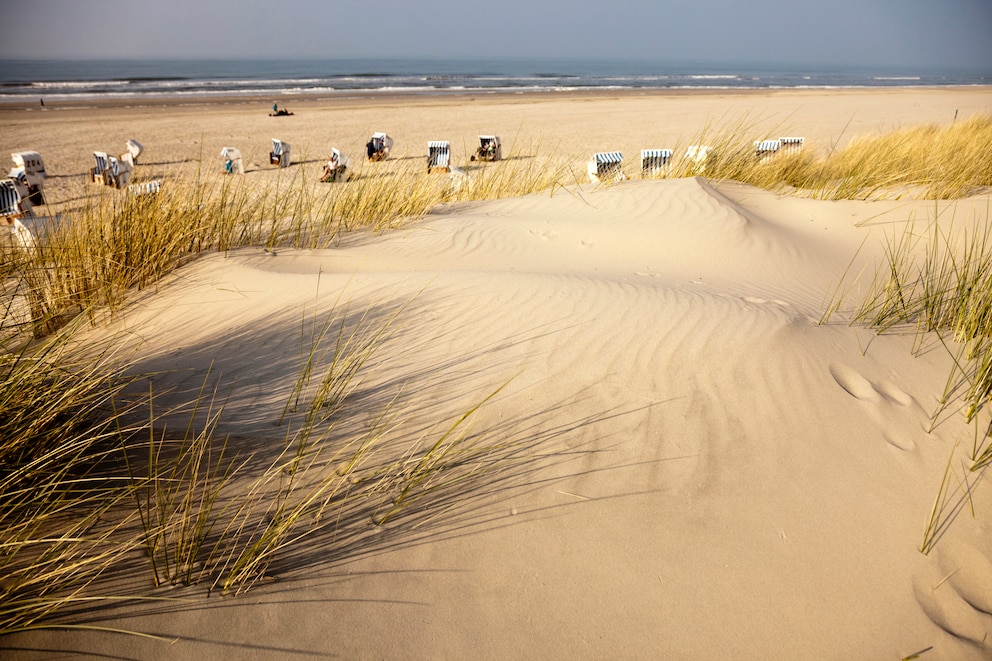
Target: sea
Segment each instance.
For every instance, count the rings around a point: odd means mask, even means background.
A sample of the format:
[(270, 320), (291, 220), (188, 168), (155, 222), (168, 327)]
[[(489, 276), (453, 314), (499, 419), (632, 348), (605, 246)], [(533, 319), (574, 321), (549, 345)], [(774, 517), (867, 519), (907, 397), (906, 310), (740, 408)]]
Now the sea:
[(711, 89), (721, 90), (806, 88), (811, 89), (935, 86), (972, 86), (992, 84), (992, 65), (961, 71), (857, 67), (839, 69), (727, 64), (675, 63), (642, 60), (514, 59), (316, 59), (300, 60), (0, 60), (0, 103), (81, 102), (100, 100), (134, 101), (162, 99), (174, 100), (250, 96), (272, 97), (291, 96), (336, 97), (375, 94), (414, 94), (421, 95), (552, 92), (600, 90)]

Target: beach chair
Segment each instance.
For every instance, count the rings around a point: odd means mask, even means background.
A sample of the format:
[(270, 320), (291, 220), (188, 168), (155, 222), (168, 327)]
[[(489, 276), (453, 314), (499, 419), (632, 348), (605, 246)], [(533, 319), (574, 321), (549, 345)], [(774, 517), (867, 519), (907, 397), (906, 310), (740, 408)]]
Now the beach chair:
[(782, 137), (778, 139), (781, 144), (781, 153), (785, 156), (792, 156), (801, 152), (804, 142), (804, 137)]
[(428, 173), (435, 168), (442, 169), (446, 172), (450, 172), (450, 147), (448, 141), (428, 141), (428, 150), (427, 169)]
[(97, 152), (93, 152), (95, 163), (95, 167), (91, 170), (92, 180), (95, 183), (106, 184), (105, 174), (110, 166), (108, 155), (104, 152)]
[(481, 161), (497, 161), (502, 159), (501, 142), (499, 136), (491, 135), (479, 135), (480, 146), (470, 160), (474, 161), (477, 159)]
[(142, 153), (143, 149), (142, 145), (135, 140), (129, 139), (125, 141), (126, 152), (130, 155), (132, 164), (137, 163), (138, 157)]
[(643, 149), (641, 152), (641, 169), (643, 177), (647, 177), (667, 171), (669, 167), (672, 155), (672, 151), (668, 149)]
[(9, 175), (13, 178), (24, 178), (28, 189), (28, 198), (33, 206), (45, 204), (43, 192), (45, 182), (47, 175), (42, 157), (35, 151), (13, 152), (11, 156), (15, 166)]
[(754, 142), (756, 156), (761, 163), (766, 162), (775, 156), (781, 148), (781, 142), (778, 140), (773, 140), (769, 139)]
[(17, 185), (13, 179), (0, 180), (0, 217), (5, 219), (12, 218), (19, 218), (23, 213), (21, 205), (21, 195)]
[(118, 189), (123, 188), (127, 185), (132, 175), (133, 167), (128, 160), (123, 160), (113, 156), (108, 156), (108, 168), (104, 173), (106, 185), (110, 185)]
[(290, 164), (290, 153), (291, 151), (290, 144), (277, 139), (272, 139), (273, 148), (270, 154), (270, 164), (282, 167), (288, 167)]
[(594, 154), (587, 167), (588, 175), (592, 183), (597, 183), (622, 180), (625, 176), (622, 171), (622, 166), (623, 156), (621, 152), (601, 152)]
[(22, 197), (13, 179), (0, 180), (0, 227), (7, 227), (9, 237), (14, 245), (26, 249), (34, 246), (34, 238), (30, 231), (21, 220), (26, 214), (30, 214), (30, 210), (22, 209)]
[(22, 211), (27, 211), (34, 205), (30, 198), (30, 194), (29, 183), (25, 172), (15, 168), (10, 173), (8, 180), (12, 182), (19, 196), (19, 206)]
[(340, 182), (346, 181), (350, 175), (349, 171), (350, 159), (336, 148), (332, 148), (332, 153), (331, 157), (324, 166), (320, 181), (325, 183)]
[(704, 173), (708, 162), (713, 152), (712, 147), (704, 145), (692, 145), (687, 148), (683, 158), (689, 161), (688, 172), (695, 175), (700, 175)]
[(48, 177), (45, 168), (43, 160), (39, 152), (35, 151), (24, 151), (22, 152), (15, 152), (11, 154), (12, 159), (17, 169), (24, 170), (30, 179), (37, 179), (43, 181)]
[(393, 147), (393, 140), (390, 136), (383, 132), (374, 132), (366, 145), (367, 158), (371, 161), (381, 161), (387, 159)]
[(128, 186), (128, 193), (137, 196), (153, 194), (157, 193), (161, 190), (162, 180), (153, 180), (151, 181), (135, 184)]
[(242, 154), (239, 149), (232, 147), (224, 147), (221, 152), (221, 156), (225, 159), (225, 174), (244, 174), (244, 170)]

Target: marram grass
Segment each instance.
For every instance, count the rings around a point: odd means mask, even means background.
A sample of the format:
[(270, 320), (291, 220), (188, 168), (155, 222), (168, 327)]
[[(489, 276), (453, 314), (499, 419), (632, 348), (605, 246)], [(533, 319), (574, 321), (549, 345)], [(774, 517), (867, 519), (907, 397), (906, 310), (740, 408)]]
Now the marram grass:
[[(554, 190), (577, 182), (568, 160), (513, 152), (507, 160), (470, 167), (462, 177), (427, 172), (419, 165), (381, 172), (369, 166), (345, 184), (316, 184), (316, 173), (301, 165), (266, 186), (250, 186), (248, 177), (222, 177), (195, 170), (169, 181), (157, 195), (139, 196), (102, 188), (75, 207), (61, 209), (61, 222), (48, 228), (31, 251), (4, 250), (0, 264), (7, 306), (0, 320), (0, 535), (0, 634), (65, 623), (59, 615), (78, 604), (117, 599), (101, 582), (135, 551), (147, 558), (150, 582), (203, 585), (212, 590), (239, 593), (272, 576), (272, 565), (312, 540), (333, 544), (345, 554), (360, 548), (364, 527), (401, 525), (404, 515), (464, 490), (489, 471), (503, 470), (511, 447), (480, 441), (464, 430), (478, 403), (435, 435), (419, 438), (397, 452), (393, 435), (403, 418), (402, 407), (390, 402), (358, 436), (342, 436), (342, 421), (355, 414), (349, 397), (369, 360), (391, 331), (364, 320), (349, 328), (336, 317), (313, 322), (304, 343), (296, 388), (285, 410), (286, 444), (273, 458), (241, 455), (214, 431), (224, 411), (219, 381), (190, 403), (190, 424), (177, 433), (159, 424), (152, 390), (145, 397), (120, 396), (130, 383), (126, 358), (115, 354), (113, 341), (81, 351), (73, 339), (82, 326), (123, 308), (134, 289), (154, 288), (161, 278), (204, 251), (325, 247), (350, 231), (387, 231), (448, 202), (493, 199)], [(992, 185), (992, 115), (940, 128), (919, 128), (852, 142), (846, 149), (822, 156), (810, 150), (757, 163), (747, 126), (739, 124), (721, 136), (698, 140), (716, 146), (704, 175), (833, 199), (915, 194), (945, 199)], [(912, 322), (925, 332), (939, 332), (959, 348), (960, 379), (949, 379), (948, 396), (962, 388), (977, 417), (992, 393), (992, 360), (989, 349), (988, 234), (976, 226), (964, 248), (945, 249), (939, 228), (929, 227), (934, 246), (920, 265), (906, 257), (920, 236), (900, 237), (892, 243), (878, 291), (869, 298), (858, 316), (879, 329)], [(929, 549), (946, 526), (949, 472), (928, 525), (924, 548)], [(971, 447), (971, 471), (981, 470), (992, 462), (992, 445), (984, 428)], [(691, 176), (698, 172), (677, 163), (666, 176)]]
[(817, 150), (815, 145), (810, 145), (796, 153), (784, 153), (762, 160), (756, 156), (753, 141), (755, 127), (744, 119), (736, 121), (719, 130), (709, 129), (692, 140), (696, 144), (707, 144), (713, 148), (703, 170), (685, 159), (676, 159), (670, 176), (688, 176), (702, 174), (710, 178), (732, 180), (778, 191), (824, 199), (872, 199), (910, 197), (928, 199), (951, 199), (968, 195), (992, 186), (992, 115), (979, 115), (943, 127), (929, 126), (912, 127), (878, 135), (855, 137), (842, 149)]

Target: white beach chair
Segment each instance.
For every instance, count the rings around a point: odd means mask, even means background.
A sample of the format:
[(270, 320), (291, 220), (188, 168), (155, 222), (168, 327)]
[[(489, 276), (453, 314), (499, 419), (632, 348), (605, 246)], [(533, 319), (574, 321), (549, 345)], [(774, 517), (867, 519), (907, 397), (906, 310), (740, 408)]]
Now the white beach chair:
[(371, 161), (380, 161), (385, 160), (389, 156), (394, 144), (392, 137), (383, 132), (374, 132), (366, 145), (367, 158)]
[(47, 177), (43, 160), (39, 152), (35, 151), (12, 152), (11, 156), (16, 168), (23, 170), (28, 175), (29, 180), (36, 179), (43, 182)]
[(693, 174), (700, 175), (704, 173), (708, 162), (713, 152), (712, 147), (704, 145), (692, 145), (686, 148), (684, 158), (690, 162), (687, 171)]
[(781, 153), (785, 156), (792, 156), (800, 153), (803, 147), (804, 141), (804, 137), (782, 137), (778, 139), (781, 144)]
[(151, 181), (135, 184), (128, 186), (128, 192), (131, 194), (136, 196), (153, 194), (160, 192), (162, 184), (161, 180), (153, 180)]
[(13, 179), (0, 180), (0, 226), (7, 228), (8, 236), (14, 245), (21, 248), (28, 249), (35, 245), (34, 237), (30, 231), (22, 222), (20, 218), (30, 214), (30, 209), (25, 210), (22, 206), (22, 197)]
[(641, 154), (641, 166), (642, 176), (647, 177), (667, 171), (670, 165), (672, 154), (672, 150), (668, 149), (642, 149)]
[(781, 141), (768, 139), (766, 140), (756, 141), (754, 142), (756, 156), (760, 162), (764, 163), (777, 155), (777, 154), (781, 148)]
[(592, 159), (587, 166), (588, 175), (592, 183), (602, 183), (621, 180), (626, 178), (622, 171), (622, 166), (623, 156), (621, 152), (602, 152), (594, 154)]
[(277, 139), (272, 139), (273, 148), (270, 154), (270, 164), (282, 167), (288, 167), (291, 161), (290, 156), (291, 149), (290, 144)]
[(342, 153), (336, 148), (332, 148), (332, 153), (324, 167), (320, 181), (333, 183), (346, 181), (350, 176), (349, 168), (350, 162), (349, 157)]
[(108, 155), (104, 152), (99, 152), (95, 151), (93, 153), (95, 161), (95, 167), (91, 170), (92, 180), (95, 183), (106, 184), (105, 174), (110, 166)]
[(448, 141), (428, 141), (428, 148), (427, 171), (430, 172), (434, 168), (442, 169), (446, 172), (450, 172), (450, 147)]
[(502, 159), (501, 141), (499, 136), (493, 135), (479, 135), (480, 146), (470, 160), (491, 161), (497, 161)]
[(142, 145), (132, 138), (125, 141), (126, 152), (130, 155), (132, 163), (137, 163), (138, 157), (143, 151)]
[(225, 173), (230, 174), (244, 174), (243, 158), (240, 150), (233, 147), (224, 147), (221, 152), (221, 156), (225, 159)]
[(10, 173), (11, 178), (23, 178), (26, 182), (30, 202), (35, 206), (45, 204), (43, 191), (47, 175), (42, 157), (37, 151), (24, 151), (11, 154), (15, 166)]

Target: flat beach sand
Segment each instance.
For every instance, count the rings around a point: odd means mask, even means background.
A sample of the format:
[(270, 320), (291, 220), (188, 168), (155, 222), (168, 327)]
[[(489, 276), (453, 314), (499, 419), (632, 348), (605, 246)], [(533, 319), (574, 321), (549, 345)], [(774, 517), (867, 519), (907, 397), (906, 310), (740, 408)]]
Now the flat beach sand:
[[(840, 282), (860, 272), (869, 281), (893, 232), (943, 213), (961, 223), (988, 216), (992, 196), (986, 193), (956, 201), (818, 201), (699, 178), (643, 181), (635, 177), (612, 186), (580, 186), (513, 199), (453, 204), (392, 232), (348, 235), (333, 249), (268, 253), (255, 249), (203, 255), (145, 293), (95, 336), (126, 330), (139, 350), (136, 371), (155, 375), (156, 390), (186, 399), (210, 370), (231, 385), (219, 431), (247, 449), (284, 441), (278, 420), (300, 368), (301, 320), (347, 300), (349, 309), (384, 314), (403, 306), (357, 397), (371, 412), (394, 399), (406, 412), (395, 432), (400, 438), (434, 434), (502, 386), (470, 419), (471, 433), (527, 448), (515, 468), (478, 480), (409, 527), (398, 521), (342, 545), (313, 540), (247, 594), (224, 598), (195, 587), (162, 592), (147, 586), (147, 593), (191, 600), (104, 608), (79, 616), (83, 623), (152, 633), (166, 640), (79, 630), (41, 631), (0, 640), (12, 658), (138, 658), (555, 659), (902, 659), (920, 651), (924, 659), (992, 659), (992, 489), (982, 477), (929, 556), (918, 549), (954, 443), (972, 444), (974, 431), (955, 410), (931, 421), (953, 365), (939, 342), (917, 352), (913, 333), (874, 334), (845, 324), (843, 314), (819, 323)], [(373, 130), (393, 135), (397, 163), (426, 158), (427, 140), (450, 140), (455, 165), (467, 168), (479, 134), (498, 133), (515, 158), (552, 153), (572, 160), (579, 172), (594, 151), (622, 151), (630, 174), (642, 148), (681, 148), (728, 124), (743, 124), (755, 139), (804, 135), (807, 149), (827, 150), (862, 135), (992, 112), (992, 88), (407, 97), (279, 100), (295, 116), (270, 118), (271, 99), (120, 107), (0, 108), (0, 153), (36, 148), (46, 160), (51, 198), (70, 204), (95, 189), (83, 181), (94, 150), (118, 152), (129, 137), (145, 145), (137, 171), (168, 182), (198, 168), (221, 169), (220, 148), (235, 145), (245, 153), (248, 180), (285, 176), (266, 163), (271, 137), (286, 140), (314, 173), (334, 145), (362, 167), (364, 143)]]

